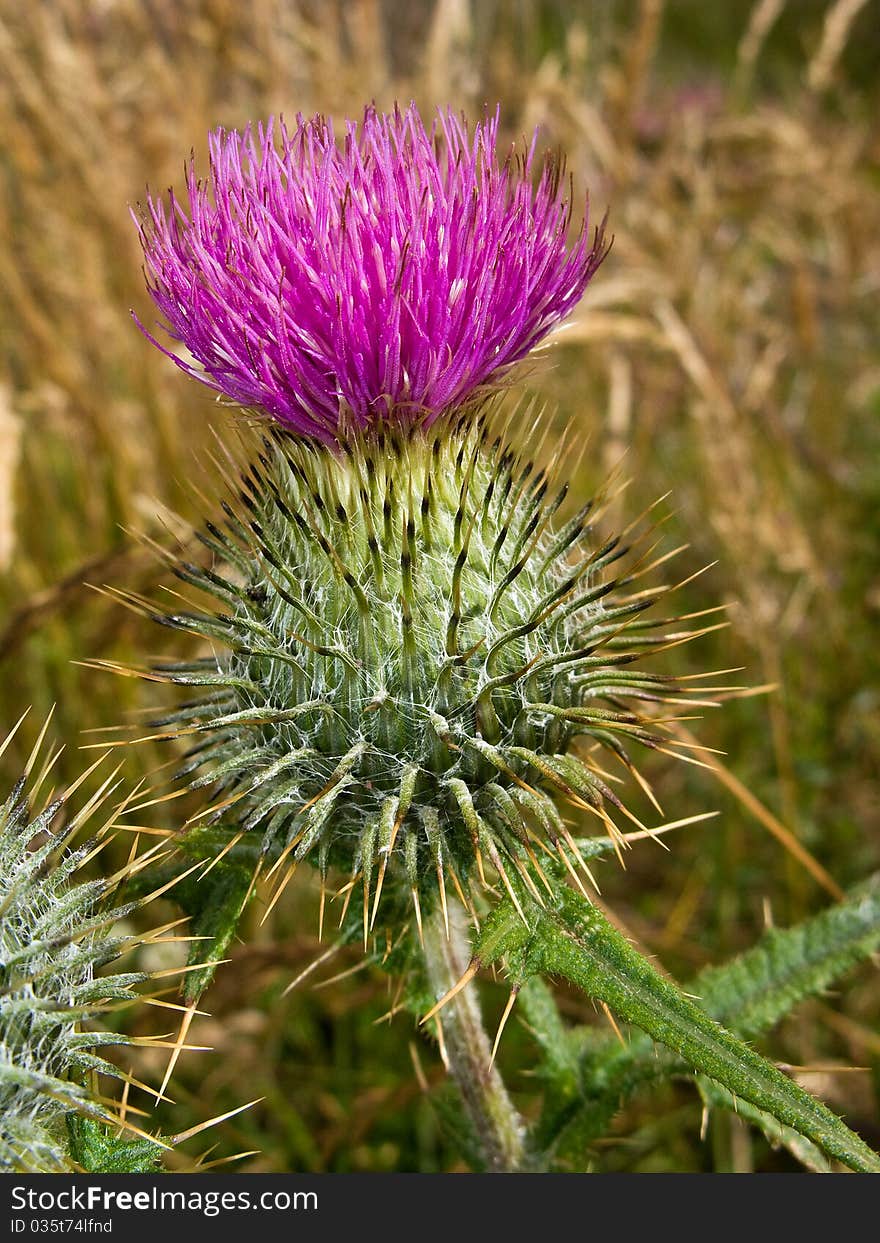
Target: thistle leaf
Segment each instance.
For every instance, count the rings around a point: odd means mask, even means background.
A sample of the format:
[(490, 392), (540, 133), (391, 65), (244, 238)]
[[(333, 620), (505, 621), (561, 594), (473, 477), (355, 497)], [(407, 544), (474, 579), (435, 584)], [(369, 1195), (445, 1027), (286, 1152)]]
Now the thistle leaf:
[(751, 1038), (771, 1028), (801, 1000), (818, 994), (880, 946), (880, 874), (875, 875), (852, 890), (846, 900), (833, 906), (812, 919), (787, 930), (770, 929), (753, 948), (723, 966), (702, 971), (687, 989), (700, 998), (703, 1008), (716, 1019), (733, 1027), (743, 1038)]
[[(687, 992), (698, 997), (702, 1008), (741, 1037), (752, 1038), (768, 1030), (796, 1004), (828, 987), (880, 945), (880, 876), (875, 875), (853, 889), (847, 899), (792, 929), (769, 931), (753, 948), (724, 966), (704, 970), (688, 985)], [(551, 1118), (541, 1119), (540, 1140), (560, 1152), (579, 1152), (604, 1131), (623, 1101), (640, 1088), (687, 1069), (668, 1052), (660, 1056), (652, 1040), (639, 1032), (623, 1048), (616, 1039), (590, 1040), (586, 1055), (582, 1056), (579, 1104), (569, 1091), (567, 1111), (560, 1111), (554, 1101)], [(828, 1169), (828, 1162), (810, 1141), (701, 1076), (696, 1080), (707, 1107), (729, 1108), (759, 1127), (773, 1145), (782, 1144), (811, 1170)], [(577, 1052), (577, 1032), (566, 1032), (574, 1056)], [(523, 1001), (537, 981), (532, 981), (522, 992)], [(547, 1073), (552, 1076), (554, 1061), (547, 1059)]]
[(794, 1130), (780, 1123), (770, 1115), (733, 1096), (717, 1083), (700, 1076), (696, 1081), (706, 1108), (722, 1108), (736, 1113), (738, 1117), (755, 1125), (762, 1131), (773, 1147), (785, 1146), (810, 1171), (820, 1173), (832, 1172), (832, 1165), (817, 1146)]
[(148, 1139), (123, 1139), (106, 1127), (87, 1118), (68, 1114), (67, 1121), (69, 1149), (72, 1160), (86, 1172), (122, 1174), (129, 1173), (157, 1173), (161, 1158), (162, 1146)]
[(236, 858), (235, 862), (219, 861), (208, 872), (197, 871), (189, 875), (183, 875), (192, 865), (188, 860), (170, 866), (146, 872), (138, 888), (152, 887), (180, 875), (173, 892), (174, 899), (189, 917), (188, 931), (194, 938), (188, 955), (188, 966), (202, 965), (196, 970), (190, 970), (182, 977), (182, 993), (186, 1004), (195, 1003), (213, 980), (218, 966), (225, 956), (236, 930), (253, 881), (254, 868)]
[(880, 1172), (880, 1159), (830, 1111), (713, 1018), (651, 966), (606, 919), (598, 909), (571, 890), (562, 889), (553, 904), (538, 909), (524, 889), (518, 896), (529, 921), (526, 928), (511, 902), (501, 902), (485, 925), (476, 947), (476, 958), (484, 964), (505, 956), (514, 978), (526, 979), (537, 973), (562, 976), (677, 1054), (690, 1067), (808, 1139), (855, 1170)]

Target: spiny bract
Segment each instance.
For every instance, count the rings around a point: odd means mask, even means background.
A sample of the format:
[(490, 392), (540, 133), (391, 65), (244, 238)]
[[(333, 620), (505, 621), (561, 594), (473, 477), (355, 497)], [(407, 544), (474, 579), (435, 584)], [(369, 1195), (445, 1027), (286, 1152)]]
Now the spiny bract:
[(664, 588), (630, 589), (651, 556), (616, 581), (606, 571), (629, 549), (623, 537), (594, 547), (595, 502), (590, 501), (565, 522), (557, 518), (567, 493), (492, 434), (487, 418), (468, 413), (455, 422), (423, 431), (373, 433), (337, 451), (278, 435), (265, 441), (258, 465), (246, 468), (236, 505), (227, 504), (225, 529), (209, 523), (202, 537), (215, 566), (178, 565), (178, 576), (221, 601), (221, 613), (183, 612), (158, 620), (209, 639), (213, 653), (188, 662), (153, 667), (149, 676), (204, 689), (204, 697), (186, 703), (156, 725), (195, 739), (183, 772), (220, 790), (215, 816), (234, 826), (229, 841), (260, 831), (264, 863), (282, 888), (293, 865), (310, 854), (323, 874), (336, 865), (362, 883), (364, 928), (375, 919), (383, 886), (413, 902), (419, 922), (423, 901), (445, 903), (449, 879), (461, 894), (492, 876), (514, 896), (508, 869), (517, 868), (530, 888), (536, 848), (558, 852), (570, 870), (578, 852), (549, 791), (597, 814), (610, 831), (609, 807), (624, 810), (595, 761), (578, 744), (599, 742), (630, 766), (621, 738), (658, 746), (656, 734), (622, 702), (629, 698), (660, 701), (675, 690), (669, 678), (628, 668), (645, 652), (670, 641), (663, 624), (638, 618)]
[(132, 908), (109, 910), (101, 906), (113, 884), (104, 880), (79, 881), (76, 874), (91, 849), (88, 845), (70, 846), (71, 839), (97, 803), (95, 799), (56, 832), (56, 821), (63, 816), (64, 798), (52, 802), (31, 819), (27, 783), (23, 776), (0, 808), (0, 1172), (59, 1172), (78, 1168), (70, 1153), (66, 1121), (74, 1115), (102, 1123), (118, 1123), (111, 1109), (90, 1092), (87, 1082), (93, 1072), (118, 1076), (120, 1071), (94, 1052), (103, 1045), (127, 1043), (124, 1035), (86, 1030), (81, 1026), (106, 1004), (131, 999), (133, 986), (145, 977), (135, 973), (99, 975), (100, 969), (117, 958), (129, 944), (127, 938), (112, 934), (111, 925)]

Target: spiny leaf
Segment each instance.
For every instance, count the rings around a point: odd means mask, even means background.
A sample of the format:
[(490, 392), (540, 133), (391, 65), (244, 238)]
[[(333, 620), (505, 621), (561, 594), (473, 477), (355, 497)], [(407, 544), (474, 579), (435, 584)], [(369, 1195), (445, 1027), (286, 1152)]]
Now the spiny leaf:
[(704, 969), (688, 987), (688, 991), (698, 996), (704, 1009), (719, 1021), (732, 1025), (741, 1036), (751, 1038), (769, 1029), (803, 999), (814, 996), (880, 947), (880, 873), (855, 888), (844, 902), (833, 905), (819, 915), (791, 929), (767, 931), (755, 947), (721, 967)]
[[(234, 935), (253, 880), (254, 868), (237, 858), (233, 863), (223, 860), (205, 871), (196, 871), (174, 885), (173, 898), (190, 917), (188, 932), (194, 937), (189, 953), (188, 965), (204, 964), (200, 969), (189, 971), (182, 977), (182, 990), (186, 1004), (195, 1003), (213, 979)], [(183, 874), (192, 865), (188, 860), (146, 872), (139, 880), (139, 888), (152, 887)], [(204, 847), (207, 835), (198, 839)]]
[(74, 1162), (88, 1173), (106, 1173), (119, 1174), (156, 1172), (161, 1161), (162, 1147), (148, 1139), (128, 1139), (121, 1137), (104, 1125), (83, 1117), (68, 1115), (67, 1120), (70, 1154)]
[(537, 973), (562, 976), (682, 1057), (686, 1064), (815, 1143), (855, 1170), (880, 1172), (880, 1158), (825, 1107), (715, 1020), (660, 974), (641, 956), (595, 907), (572, 890), (560, 890), (554, 903), (539, 909), (524, 890), (518, 895), (530, 923), (526, 928), (511, 902), (501, 902), (486, 922), (476, 947), (476, 957), (485, 964), (505, 955), (514, 978), (526, 979)]
[(832, 1165), (816, 1145), (791, 1128), (782, 1124), (769, 1114), (756, 1108), (747, 1102), (736, 1098), (718, 1084), (702, 1076), (697, 1076), (697, 1083), (706, 1108), (720, 1108), (736, 1113), (738, 1117), (755, 1125), (762, 1131), (773, 1147), (784, 1146), (807, 1168), (814, 1172), (824, 1173), (831, 1172)]

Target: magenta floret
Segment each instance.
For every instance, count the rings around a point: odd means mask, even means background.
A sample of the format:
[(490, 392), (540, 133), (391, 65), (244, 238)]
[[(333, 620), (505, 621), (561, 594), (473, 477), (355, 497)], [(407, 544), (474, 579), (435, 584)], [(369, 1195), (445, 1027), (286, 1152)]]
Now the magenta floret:
[(399, 423), (430, 422), (502, 376), (507, 367), (529, 353), (576, 304), (605, 253), (600, 229), (590, 242), (586, 220), (572, 244), (568, 242), (571, 208), (557, 161), (546, 159), (539, 176), (533, 176), (535, 145), (498, 159), (498, 113), (469, 129), (452, 111), (441, 111), (429, 132), (414, 106), (387, 115), (368, 107), (360, 126), (348, 121), (340, 144), (326, 118), (298, 119), (292, 131), (274, 121), (241, 132), (217, 130), (210, 137), (210, 175), (200, 182), (191, 163), (187, 178), (188, 207), (170, 193), (168, 203), (151, 197), (139, 225), (150, 291), (170, 336), (187, 348), (196, 363), (171, 355), (180, 367), (236, 403), (261, 409), (294, 432), (331, 441), (343, 423), (362, 427), (387, 418)]

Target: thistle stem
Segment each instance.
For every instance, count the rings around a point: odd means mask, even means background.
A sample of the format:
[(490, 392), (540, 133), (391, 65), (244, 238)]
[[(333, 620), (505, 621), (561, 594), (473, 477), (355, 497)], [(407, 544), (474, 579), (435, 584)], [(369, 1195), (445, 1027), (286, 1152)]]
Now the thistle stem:
[[(449, 1071), (456, 1083), (480, 1145), (486, 1169), (491, 1172), (512, 1172), (523, 1168), (525, 1160), (524, 1124), (491, 1060), (491, 1048), (483, 1025), (475, 987), (470, 982), (452, 997), (439, 1013)], [(470, 959), (465, 913), (458, 902), (449, 901), (449, 935), (439, 908), (424, 922), (423, 935), (424, 958), (430, 985), (437, 1000), (459, 981), (467, 969)]]

